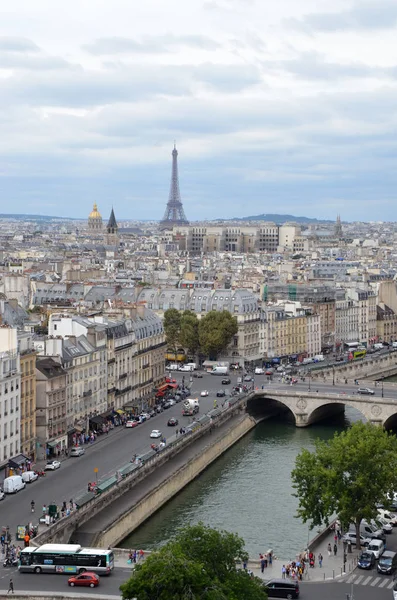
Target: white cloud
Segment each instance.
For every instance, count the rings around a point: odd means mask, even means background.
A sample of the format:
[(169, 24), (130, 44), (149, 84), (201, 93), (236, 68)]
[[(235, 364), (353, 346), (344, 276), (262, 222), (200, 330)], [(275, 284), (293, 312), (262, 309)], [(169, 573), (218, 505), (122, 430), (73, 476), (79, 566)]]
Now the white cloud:
[(335, 206), (343, 206), (343, 218), (371, 217), (377, 198), (382, 198), (384, 218), (397, 218), (395, 162), (397, 145), (394, 133), (397, 121), (397, 53), (394, 49), (397, 17), (397, 3), (385, 0), (358, 2), (315, 0), (286, 0), (276, 3), (240, 0), (181, 1), (147, 0), (139, 5), (126, 0), (101, 3), (91, 0), (54, 5), (53, 0), (19, 0), (18, 9), (11, 4), (0, 22), (0, 179), (3, 198), (22, 212), (34, 202), (42, 206), (54, 204), (54, 196), (70, 215), (85, 216), (94, 199), (103, 205), (103, 213), (114, 202), (117, 215), (148, 218), (162, 215), (168, 192), (172, 142), (176, 138), (180, 154), (181, 190), (188, 218), (197, 218), (260, 213), (275, 205), (280, 212), (297, 213), (332, 218)]

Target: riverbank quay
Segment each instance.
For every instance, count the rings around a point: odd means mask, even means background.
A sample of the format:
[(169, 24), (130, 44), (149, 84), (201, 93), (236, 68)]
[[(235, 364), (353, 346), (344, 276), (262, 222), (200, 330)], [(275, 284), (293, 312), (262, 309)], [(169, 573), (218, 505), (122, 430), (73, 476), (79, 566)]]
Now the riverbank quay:
[(15, 600), (26, 600), (27, 598), (30, 600), (99, 600), (120, 600), (121, 595), (88, 594), (83, 592), (70, 593), (56, 592), (41, 592), (21, 591), (13, 594), (13, 593), (8, 594), (7, 590), (0, 590), (0, 597), (11, 597)]
[(136, 486), (113, 502), (111, 511), (104, 510), (88, 521), (76, 531), (73, 540), (84, 545), (91, 545), (107, 547), (116, 545), (124, 539), (196, 477), (210, 464), (219, 457), (229, 448), (256, 426), (256, 420), (244, 413), (239, 412), (215, 428), (209, 428), (206, 435), (187, 447), (164, 463), (161, 468), (151, 473)]

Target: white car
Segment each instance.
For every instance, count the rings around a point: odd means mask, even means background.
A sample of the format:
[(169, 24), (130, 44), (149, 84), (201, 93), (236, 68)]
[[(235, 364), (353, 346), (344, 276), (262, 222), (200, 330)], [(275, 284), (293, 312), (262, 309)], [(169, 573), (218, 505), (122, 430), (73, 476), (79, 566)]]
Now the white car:
[(147, 420), (151, 418), (151, 415), (148, 413), (144, 412), (139, 416), (143, 417)]
[(55, 470), (59, 468), (60, 468), (61, 464), (59, 461), (55, 460), (51, 461), (48, 461), (46, 465), (45, 466), (45, 470)]
[(5, 497), (5, 496), (4, 492), (0, 489), (0, 501), (4, 499)]
[(170, 398), (169, 400), (168, 398), (168, 402), (170, 406), (172, 406), (176, 404), (176, 401), (174, 399)]
[(396, 526), (397, 524), (397, 518), (396, 514), (388, 511), (384, 509), (378, 508), (378, 515), (383, 518), (387, 523), (388, 521), (391, 525)]
[(163, 434), (162, 433), (160, 430), (152, 430), (151, 435), (150, 433), (150, 438), (161, 438)]
[[(345, 533), (343, 537), (342, 538), (342, 542), (347, 541), (345, 542), (349, 542), (353, 545), (356, 545), (356, 533), (354, 532), (350, 531), (346, 533)], [(361, 534), (360, 537), (360, 547), (367, 546), (371, 541), (372, 540), (368, 538), (364, 538)]]
[(202, 390), (200, 394), (201, 397), (207, 397), (209, 394), (210, 393), (206, 390)]

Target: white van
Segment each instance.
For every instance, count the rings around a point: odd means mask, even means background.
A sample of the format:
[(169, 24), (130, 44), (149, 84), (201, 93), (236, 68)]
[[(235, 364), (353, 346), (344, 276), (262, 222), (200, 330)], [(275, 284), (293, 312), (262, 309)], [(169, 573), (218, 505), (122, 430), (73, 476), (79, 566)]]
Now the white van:
[(373, 347), (375, 350), (379, 350), (383, 349), (383, 343), (375, 343)]
[(36, 472), (32, 471), (27, 471), (22, 473), (22, 478), (25, 483), (30, 483), (38, 479), (38, 475)]
[(4, 478), (3, 486), (3, 490), (5, 494), (11, 494), (16, 493), (26, 487), (26, 485), (21, 476), (17, 475), (13, 476), (11, 476), (5, 479)]
[(367, 553), (368, 552), (374, 553), (375, 559), (379, 559), (379, 558), (383, 553), (385, 549), (385, 547), (383, 541), (378, 539), (373, 539), (368, 545), (366, 549)]
[(193, 362), (188, 362), (186, 366), (188, 366), (192, 369), (190, 370), (196, 370), (197, 368), (197, 364)]
[(264, 369), (261, 367), (255, 367), (255, 374), (264, 374)]

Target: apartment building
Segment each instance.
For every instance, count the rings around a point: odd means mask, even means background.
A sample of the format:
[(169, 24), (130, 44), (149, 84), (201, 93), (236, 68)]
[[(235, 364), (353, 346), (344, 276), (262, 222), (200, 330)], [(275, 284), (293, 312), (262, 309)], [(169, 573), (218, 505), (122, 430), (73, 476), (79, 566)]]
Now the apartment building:
[(21, 384), (20, 361), (18, 350), (17, 335), (17, 330), (4, 325), (0, 327), (0, 469), (5, 467), (9, 460), (20, 453), (20, 390)]
[(37, 443), (37, 460), (43, 460), (49, 457), (58, 456), (61, 452), (67, 448), (68, 442), (67, 434), (66, 399), (67, 373), (61, 366), (60, 362), (51, 357), (38, 357), (36, 361), (36, 421)]
[(20, 358), (21, 384), (20, 385), (20, 450), (23, 455), (35, 462), (36, 456), (36, 373), (35, 369), (36, 363), (36, 352), (34, 347), (32, 334), (19, 331), (17, 335), (18, 347)]

